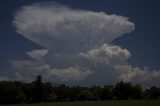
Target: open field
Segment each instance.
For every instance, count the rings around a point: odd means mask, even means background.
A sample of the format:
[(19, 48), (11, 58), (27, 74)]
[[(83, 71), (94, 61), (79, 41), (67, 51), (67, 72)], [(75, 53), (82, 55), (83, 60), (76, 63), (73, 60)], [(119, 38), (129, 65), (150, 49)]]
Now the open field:
[[(122, 100), (124, 101), (120, 100), (122, 101), (118, 100), (114, 100), (116, 101), (97, 101), (81, 102), (68, 102), (52, 103), (47, 103), (31, 104), (22, 104), (8, 105), (11, 106), (160, 106), (160, 100)], [(0, 105), (0, 106), (4, 106), (5, 105)]]

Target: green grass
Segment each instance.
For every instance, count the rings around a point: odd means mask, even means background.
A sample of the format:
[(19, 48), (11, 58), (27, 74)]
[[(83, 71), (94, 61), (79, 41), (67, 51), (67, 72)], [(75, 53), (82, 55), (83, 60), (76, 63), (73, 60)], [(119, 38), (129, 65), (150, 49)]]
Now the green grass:
[[(9, 106), (160, 106), (160, 100), (120, 100), (122, 101), (118, 100), (114, 100), (116, 101), (97, 101), (81, 102), (67, 102), (51, 103), (47, 103), (31, 104), (22, 104), (8, 105)], [(4, 106), (5, 105), (0, 105), (0, 106)]]

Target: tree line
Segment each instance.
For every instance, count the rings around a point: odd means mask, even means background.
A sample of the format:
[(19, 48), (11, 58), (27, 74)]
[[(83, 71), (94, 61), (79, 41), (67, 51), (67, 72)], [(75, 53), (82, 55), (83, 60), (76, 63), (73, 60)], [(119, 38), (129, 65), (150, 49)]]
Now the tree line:
[(26, 83), (18, 81), (1, 81), (0, 84), (0, 104), (6, 104), (25, 103), (30, 103), (49, 102), (55, 102), (74, 101), (89, 101), (108, 100), (124, 100), (133, 99), (137, 100), (142, 99), (160, 99), (160, 87), (150, 87), (149, 89), (145, 89), (143, 88), (139, 85), (138, 84), (134, 85), (131, 83), (122, 81), (117, 83), (114, 87), (113, 85), (107, 86), (102, 86), (104, 87), (98, 86), (87, 87), (75, 86), (69, 87), (64, 84), (56, 85), (54, 85), (49, 82), (42, 82), (42, 78), (39, 74), (34, 81), (30, 83)]

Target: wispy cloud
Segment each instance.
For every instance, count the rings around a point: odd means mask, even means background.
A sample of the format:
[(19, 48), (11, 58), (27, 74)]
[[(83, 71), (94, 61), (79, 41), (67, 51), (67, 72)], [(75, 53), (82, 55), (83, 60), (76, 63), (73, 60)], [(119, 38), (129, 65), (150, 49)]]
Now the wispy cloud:
[(82, 80), (93, 73), (94, 72), (88, 69), (80, 69), (77, 67), (60, 68), (51, 68), (48, 64), (36, 61), (22, 60), (24, 61), (16, 61), (16, 60), (12, 62), (12, 68), (16, 70), (15, 73), (16, 79), (19, 80), (27, 81), (31, 81), (33, 77), (34, 77), (38, 74), (40, 73), (41, 74), (46, 78), (50, 79), (51, 80), (57, 80), (57, 79), (61, 81), (75, 80), (80, 81), (78, 80)]
[(3, 75), (0, 75), (0, 81), (5, 81), (3, 80), (7, 81), (5, 80), (12, 80), (8, 77)]

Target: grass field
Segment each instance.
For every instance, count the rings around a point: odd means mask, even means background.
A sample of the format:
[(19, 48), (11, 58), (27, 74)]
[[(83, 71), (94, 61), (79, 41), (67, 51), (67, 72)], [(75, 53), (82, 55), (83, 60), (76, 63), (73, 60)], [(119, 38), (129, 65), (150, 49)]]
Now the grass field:
[[(67, 102), (51, 103), (47, 103), (31, 104), (22, 104), (8, 105), (11, 106), (160, 106), (160, 100), (124, 100), (120, 101), (121, 100), (117, 101), (97, 101), (81, 102)], [(4, 106), (5, 105), (0, 105), (0, 106)]]
[[(10, 106), (160, 106), (160, 100), (126, 100), (120, 101), (116, 100), (118, 101), (95, 101), (91, 102), (93, 101), (85, 102), (68, 102), (52, 103), (47, 103), (31, 104), (23, 104), (7, 105)], [(4, 106), (5, 105), (0, 105), (0, 106)]]

